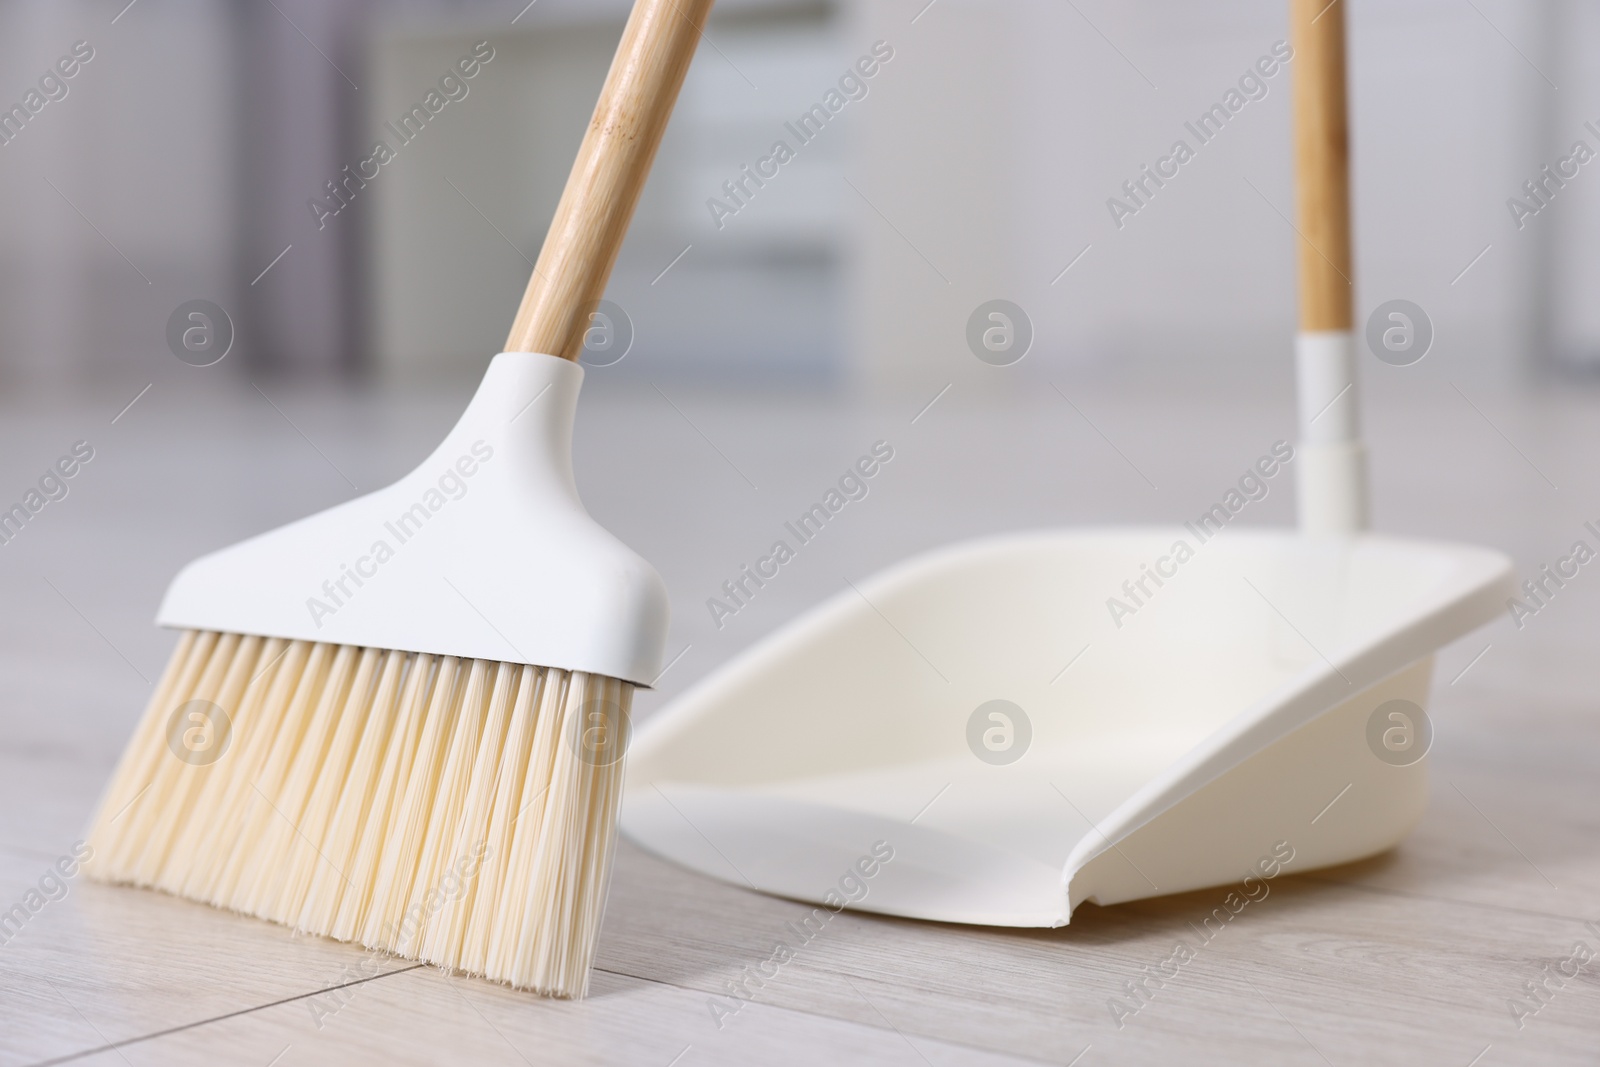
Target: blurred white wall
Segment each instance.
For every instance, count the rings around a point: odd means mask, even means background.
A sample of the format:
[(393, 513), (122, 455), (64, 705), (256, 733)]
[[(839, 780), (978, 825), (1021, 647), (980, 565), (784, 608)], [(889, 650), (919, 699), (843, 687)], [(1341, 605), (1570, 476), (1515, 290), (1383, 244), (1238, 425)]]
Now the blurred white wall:
[[(1600, 63), (1595, 62), (1593, 43), (1600, 39), (1600, 5), (1579, 0), (1560, 0), (1547, 23), (1541, 56), (1562, 90), (1547, 94), (1553, 106), (1547, 108), (1544, 126), (1537, 131), (1539, 151), (1527, 165), (1521, 180), (1532, 178), (1537, 165), (1556, 164), (1581, 141), (1597, 152), (1597, 158), (1581, 167), (1579, 176), (1558, 190), (1549, 207), (1528, 220), (1516, 237), (1544, 251), (1536, 256), (1528, 287), (1531, 292), (1529, 314), (1549, 359), (1561, 365), (1592, 371), (1600, 368), (1600, 256), (1600, 138)], [(1511, 230), (1509, 213), (1502, 229)]]
[[(682, 378), (823, 384), (835, 377), (843, 346), (840, 286), (844, 218), (837, 194), (846, 141), (829, 129), (763, 188), (744, 178), (740, 165), (754, 165), (770, 148), (788, 116), (799, 116), (832, 82), (837, 51), (834, 12), (825, 4), (731, 5), (723, 10), (687, 80), (607, 293), (632, 321), (637, 358), (618, 365), (611, 375), (657, 374)], [(372, 137), (397, 138), (384, 130), (479, 41), (492, 38), (493, 57), (371, 184), (367, 235), (371, 272), (370, 333), (373, 364), (385, 380), (402, 382), (475, 372), (500, 345), (531, 270), (610, 61), (625, 11), (599, 7), (581, 13), (554, 9), (530, 12), (511, 29), (406, 24), (378, 34), (369, 51), (373, 86), (363, 124)], [(725, 181), (746, 181), (743, 205), (727, 198)], [(715, 217), (706, 204), (714, 198), (737, 213)]]
[(46, 104), (0, 152), (0, 371), (0, 387), (14, 391), (72, 388), (111, 378), (130, 382), (148, 373), (133, 363), (165, 352), (165, 318), (182, 301), (199, 297), (229, 303), (236, 233), (238, 172), (234, 152), (233, 40), (227, 7), (212, 0), (164, 0), (142, 3), (117, 19), (125, 3), (67, 0), (51, 3), (12, 0), (0, 5), (0, 105), (16, 104), (80, 40), (94, 53), (69, 81), (66, 97)]
[[(1286, 380), (1294, 307), (1288, 112), (1290, 66), (1136, 216), (1114, 226), (1105, 204), (1287, 31), (1276, 0), (1009, 0), (841, 0), (837, 3), (729, 0), (709, 28), (610, 293), (635, 319), (636, 349), (615, 376), (826, 385), (930, 394), (950, 381), (994, 385), (962, 340), (971, 309), (994, 296), (1018, 302), (1035, 321), (1035, 350), (1007, 379), (1016, 389), (1068, 370), (1123, 381)], [(283, 10), (202, 0), (11, 0), (0, 7), (0, 102), (18, 98), (80, 38), (96, 56), (0, 156), (0, 384), (15, 389), (148, 377), (165, 360), (164, 319), (180, 301), (202, 296), (239, 311), (241, 355), (257, 370), (313, 375), (368, 367), (398, 381), (464, 372), (500, 343), (627, 4), (620, 0), (544, 0), (519, 14), (489, 0), (282, 1)], [(1600, 149), (1600, 65), (1590, 48), (1600, 13), (1582, 0), (1350, 0), (1358, 306), (1363, 313), (1392, 296), (1418, 301), (1435, 319), (1438, 350), (1462, 373), (1507, 380), (1539, 365), (1594, 366), (1600, 347), (1593, 240), (1600, 228), (1600, 166), (1589, 166), (1520, 230), (1505, 202), (1581, 137)], [(464, 44), (488, 36), (501, 56), (455, 107), (327, 232), (313, 227), (306, 201), (371, 143), (373, 121), (435, 79)], [(895, 54), (813, 142), (719, 229), (705, 202), (759, 155), (881, 39)], [(289, 243), (297, 247), (256, 286), (252, 277)]]
[[(1248, 0), (1170, 2), (942, 0), (910, 25), (917, 2), (862, 0), (860, 37), (892, 36), (902, 58), (857, 132), (865, 183), (895, 228), (858, 209), (857, 370), (870, 386), (916, 385), (929, 392), (952, 380), (993, 379), (964, 349), (961, 330), (967, 314), (985, 298), (1007, 297), (1031, 313), (1037, 332), (1036, 350), (1009, 380), (1025, 382), (1067, 365), (1106, 376), (1181, 381), (1201, 377), (1286, 376), (1295, 309), (1289, 114), (1289, 66), (1139, 212), (1115, 226), (1105, 201), (1165, 152), (1193, 121), (1287, 32), (1285, 5)], [(1466, 372), (1507, 377), (1531, 357), (1529, 320), (1538, 296), (1529, 280), (1540, 246), (1510, 226), (1504, 201), (1540, 160), (1539, 124), (1555, 93), (1521, 53), (1542, 56), (1545, 4), (1482, 1), (1477, 7), (1448, 0), (1354, 0), (1349, 13), (1358, 314), (1396, 296), (1418, 301), (1436, 319), (1439, 349)], [(1491, 243), (1493, 249), (1459, 282), (1459, 273)], [(912, 245), (951, 279), (941, 282)], [(1596, 67), (1573, 46), (1573, 65)]]

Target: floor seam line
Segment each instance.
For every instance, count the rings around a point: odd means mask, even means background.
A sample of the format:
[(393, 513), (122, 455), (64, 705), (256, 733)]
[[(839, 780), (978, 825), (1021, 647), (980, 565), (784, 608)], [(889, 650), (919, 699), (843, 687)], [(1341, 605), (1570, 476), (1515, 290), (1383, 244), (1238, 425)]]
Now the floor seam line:
[(89, 1056), (116, 1050), (147, 1041), (234, 1018), (326, 993), (359, 985), (415, 970), (429, 965), (425, 963), (417, 963), (380, 974), (283, 998), (277, 1000), (154, 1032), (133, 1037), (29, 1064), (26, 1067), (51, 1067)]

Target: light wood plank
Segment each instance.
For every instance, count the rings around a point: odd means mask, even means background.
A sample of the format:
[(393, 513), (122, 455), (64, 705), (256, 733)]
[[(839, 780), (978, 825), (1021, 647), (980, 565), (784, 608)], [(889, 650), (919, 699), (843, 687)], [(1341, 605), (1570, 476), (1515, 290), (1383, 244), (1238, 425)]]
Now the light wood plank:
[(592, 996), (585, 1002), (542, 1001), (482, 982), (446, 978), (431, 969), (419, 969), (343, 991), (343, 1007), (330, 996), (273, 1006), (254, 1013), (75, 1060), (83, 1064), (203, 1062), (268, 1063), (277, 1055), (283, 1065), (342, 1065), (358, 1062), (417, 1065), (457, 1062), (489, 1064), (641, 1064), (655, 1067), (792, 1062), (798, 1048), (804, 1047), (806, 1062), (849, 1064), (930, 1062), (945, 1067), (1004, 1067), (1030, 1062), (1003, 1055), (900, 1034), (896, 1031), (758, 1005), (719, 1033), (701, 1010), (697, 994), (608, 973), (596, 976)]
[[(1591, 1062), (1600, 1027), (1599, 983), (1586, 972), (1518, 1032), (1505, 1002), (1586, 934), (1582, 919), (1600, 919), (1600, 852), (1591, 786), (1600, 773), (1600, 717), (1594, 716), (1600, 581), (1587, 571), (1520, 632), (1504, 619), (1439, 658), (1433, 803), (1420, 827), (1394, 854), (1363, 864), (1282, 880), (1119, 1031), (1105, 1003), (1217, 903), (1210, 893), (1081, 912), (1063, 932), (1001, 931), (842, 915), (719, 1033), (706, 1002), (804, 908), (689, 875), (624, 844), (602, 939), (596, 998), (560, 1006), (420, 970), (372, 981), (319, 1032), (303, 999), (363, 959), (361, 951), (153, 894), (76, 883), (0, 952), (0, 1062), (27, 1063), (91, 1050), (100, 1042), (201, 1025), (77, 1062), (266, 1064), (288, 1043), (287, 1064), (360, 1060), (639, 1063), (731, 1062), (1065, 1063), (1092, 1044), (1080, 1065), (1177, 1061), (1322, 1063), (1465, 1063), (1492, 1044), (1482, 1062)], [(676, 598), (671, 653), (693, 646), (656, 693), (640, 695), (644, 714), (840, 584), (923, 547), (1006, 528), (1108, 520), (1176, 521), (1202, 509), (1287, 423), (1272, 391), (1187, 397), (1074, 390), (1074, 400), (1167, 490), (1152, 492), (1069, 408), (1033, 396), (1002, 407), (951, 394), (912, 427), (915, 410), (688, 394), (674, 399), (764, 487), (758, 495), (660, 398), (598, 389), (586, 397), (577, 450), (580, 484), (594, 514), (659, 566)], [(151, 392), (56, 513), (6, 549), (0, 576), (0, 758), (0, 906), (10, 906), (77, 835), (148, 691), (171, 642), (147, 621), (167, 577), (189, 556), (349, 495), (349, 487), (266, 406), (224, 396), (197, 407)], [(1381, 528), (1504, 545), (1527, 574), (1581, 534), (1577, 515), (1445, 383), (1418, 377), (1376, 393), (1370, 418), (1375, 450), (1400, 458), (1375, 467)], [(898, 453), (860, 508), (720, 632), (704, 616), (703, 597), (876, 438), (891, 439)], [(459, 402), (286, 400), (299, 425), (362, 485), (380, 484), (427, 451)], [(1600, 500), (1600, 406), (1594, 400), (1489, 398), (1485, 410), (1574, 500)], [(91, 407), (9, 413), (0, 422), (0, 479), (26, 484), (31, 454), (98, 416)], [(1259, 521), (1287, 521), (1290, 494), (1275, 487)], [(184, 420), (218, 448), (198, 452), (169, 428)], [(109, 643), (38, 577), (48, 575)], [(1494, 648), (1453, 686), (1450, 681), (1490, 641)]]

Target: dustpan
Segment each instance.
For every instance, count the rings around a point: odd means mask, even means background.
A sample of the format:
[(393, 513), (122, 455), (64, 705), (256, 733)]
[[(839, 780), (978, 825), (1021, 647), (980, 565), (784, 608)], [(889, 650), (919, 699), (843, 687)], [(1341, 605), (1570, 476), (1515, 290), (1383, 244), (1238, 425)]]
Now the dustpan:
[[(1511, 592), (1510, 560), (1491, 549), (1368, 534), (1364, 461), (1356, 417), (1344, 136), (1343, 6), (1292, 0), (1300, 197), (1302, 331), (1297, 342), (1300, 444), (1265, 447), (1262, 463), (1205, 514), (1174, 528), (1044, 531), (978, 540), (922, 555), (851, 587), (769, 638), (659, 712), (633, 739), (621, 818), (623, 833), (650, 851), (717, 879), (798, 900), (920, 919), (1021, 927), (1064, 926), (1080, 902), (1108, 904), (1228, 884), (1255, 899), (1251, 881), (1356, 860), (1395, 846), (1422, 816), (1427, 793), (1428, 699), (1434, 652), (1495, 616)], [(1233, 524), (1234, 505), (1287, 469), (1299, 486), (1300, 530), (1249, 530)]]

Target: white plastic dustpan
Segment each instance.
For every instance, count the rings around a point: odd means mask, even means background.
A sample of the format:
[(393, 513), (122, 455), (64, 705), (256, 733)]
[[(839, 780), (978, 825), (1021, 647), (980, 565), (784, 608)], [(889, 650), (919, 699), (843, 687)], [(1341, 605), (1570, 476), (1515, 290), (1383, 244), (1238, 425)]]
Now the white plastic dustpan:
[[(660, 713), (634, 740), (622, 818), (625, 832), (644, 847), (714, 877), (819, 904), (876, 841), (894, 849), (856, 908), (917, 918), (1012, 926), (1061, 926), (1084, 899), (1107, 904), (1241, 880), (1283, 840), (1294, 850), (1293, 870), (1349, 861), (1393, 846), (1419, 818), (1426, 796), (1425, 760), (1397, 766), (1369, 746), (1369, 718), (1391, 699), (1426, 707), (1432, 653), (1501, 610), (1509, 564), (1498, 552), (1370, 536), (1326, 539), (1232, 529), (1204, 543), (1181, 529), (1026, 534), (979, 541), (924, 555), (848, 590), (774, 636)], [(1119, 630), (1105, 606), (1123, 578), (1172, 555), (1179, 542), (1195, 551)], [(1423, 724), (1414, 717), (1399, 724), (1421, 746)]]
[[(1301, 332), (1297, 345), (1301, 444), (1289, 462), (1299, 486), (1301, 533), (1234, 529), (1226, 505), (1212, 527), (1023, 534), (968, 543), (919, 557), (839, 594), (665, 708), (635, 736), (621, 818), (624, 832), (647, 849), (716, 878), (804, 901), (924, 919), (1012, 926), (1062, 926), (1083, 900), (1109, 904), (1356, 860), (1394, 846), (1419, 819), (1426, 799), (1427, 698), (1434, 652), (1494, 616), (1511, 592), (1510, 561), (1493, 550), (1367, 535), (1365, 465), (1357, 427), (1344, 136), (1343, 6), (1292, 0), (1300, 201)], [(1136, 610), (1110, 611), (1111, 597)]]

